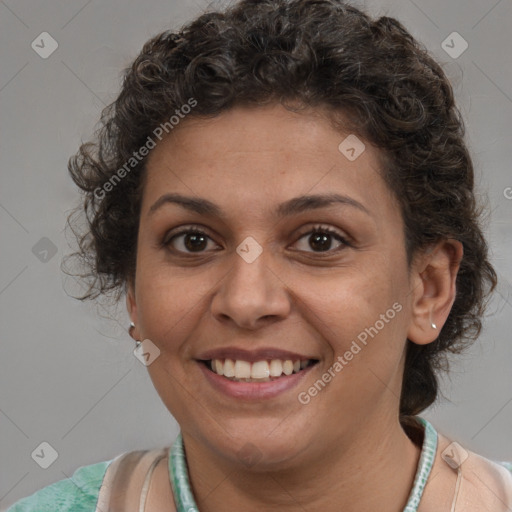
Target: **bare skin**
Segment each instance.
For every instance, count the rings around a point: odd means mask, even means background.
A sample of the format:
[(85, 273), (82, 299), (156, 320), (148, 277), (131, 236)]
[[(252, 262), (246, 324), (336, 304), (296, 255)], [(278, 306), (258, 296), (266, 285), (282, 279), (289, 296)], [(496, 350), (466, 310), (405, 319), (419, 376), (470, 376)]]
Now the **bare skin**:
[[(338, 133), (318, 111), (291, 113), (279, 105), (251, 109), (238, 107), (211, 120), (185, 119), (149, 156), (140, 220), (135, 283), (130, 283), (126, 306), (135, 325), (134, 339), (150, 339), (161, 353), (147, 368), (163, 403), (180, 424), (193, 490), (200, 512), (246, 510), (353, 512), (364, 510), (401, 511), (407, 503), (421, 452), (401, 428), (398, 418), (406, 339), (422, 345), (435, 340), (455, 299), (455, 280), (462, 253), (461, 243), (444, 239), (416, 257), (410, 270), (407, 265), (402, 220), (397, 203), (380, 175), (379, 152), (367, 142), (365, 151), (353, 162), (337, 149), (348, 133)], [(297, 386), (271, 398), (244, 401), (221, 393), (206, 379), (197, 359), (202, 351), (223, 347), (254, 349), (274, 347), (313, 357), (319, 361)], [(275, 211), (278, 205), (297, 196), (334, 193), (348, 197), (352, 203), (337, 203), (279, 218)], [(372, 326), (378, 331), (306, 405), (298, 400), (299, 393), (308, 391), (349, 349), (360, 333)], [(222, 218), (190, 211), (175, 203), (165, 202), (152, 211), (152, 206), (167, 192), (213, 201), (225, 213)], [(235, 250), (248, 236), (256, 240), (263, 252), (249, 264)], [(327, 250), (320, 250), (310, 229), (319, 226), (333, 230)], [(179, 230), (205, 230), (204, 245), (198, 250), (190, 243), (194, 233), (173, 237)], [(249, 449), (255, 457), (248, 465), (240, 455)], [(161, 493), (162, 510), (170, 498)], [(392, 318), (389, 310), (399, 305)], [(158, 475), (166, 475), (163, 464)]]

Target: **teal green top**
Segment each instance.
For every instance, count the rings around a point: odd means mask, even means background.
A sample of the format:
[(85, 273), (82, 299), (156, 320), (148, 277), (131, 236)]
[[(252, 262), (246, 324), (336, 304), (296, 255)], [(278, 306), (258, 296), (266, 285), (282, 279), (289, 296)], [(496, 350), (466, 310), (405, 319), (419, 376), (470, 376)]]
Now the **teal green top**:
[(39, 490), (33, 494), (18, 501), (9, 508), (6, 512), (95, 512), (99, 492), (107, 467), (114, 459), (110, 460), (80, 467), (75, 471), (71, 477), (52, 484)]
[[(101, 485), (107, 468), (114, 459), (78, 468), (70, 478), (62, 480), (43, 488), (31, 495), (18, 501), (9, 508), (6, 512), (91, 512), (95, 511)], [(170, 480), (178, 512), (199, 512), (189, 485), (187, 464), (181, 434), (179, 433), (169, 452), (169, 468)], [(406, 506), (403, 512), (416, 512), (432, 467), (437, 448), (438, 435), (435, 429), (427, 420), (417, 417), (420, 423), (424, 426), (425, 432), (420, 459), (413, 486)], [(512, 472), (512, 463), (500, 463)]]

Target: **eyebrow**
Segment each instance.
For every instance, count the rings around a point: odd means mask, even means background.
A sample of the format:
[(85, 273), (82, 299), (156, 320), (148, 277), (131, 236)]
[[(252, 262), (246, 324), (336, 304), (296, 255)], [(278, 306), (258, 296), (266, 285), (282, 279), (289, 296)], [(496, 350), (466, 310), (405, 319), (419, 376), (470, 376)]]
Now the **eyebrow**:
[[(296, 197), (278, 205), (275, 212), (279, 218), (283, 218), (306, 211), (322, 208), (336, 204), (340, 204), (356, 208), (365, 213), (371, 215), (367, 208), (359, 202), (352, 198), (342, 195), (334, 193), (330, 194), (305, 195)], [(148, 214), (152, 215), (165, 204), (177, 204), (190, 211), (201, 215), (212, 216), (225, 219), (226, 215), (220, 207), (207, 199), (191, 197), (176, 193), (169, 193), (161, 196), (150, 208)]]

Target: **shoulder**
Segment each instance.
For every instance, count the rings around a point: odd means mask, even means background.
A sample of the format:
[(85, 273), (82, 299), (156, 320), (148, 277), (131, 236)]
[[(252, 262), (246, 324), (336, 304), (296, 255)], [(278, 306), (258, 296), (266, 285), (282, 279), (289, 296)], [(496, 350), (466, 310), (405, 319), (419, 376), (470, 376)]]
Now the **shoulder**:
[(487, 483), (504, 490), (508, 490), (508, 495), (512, 500), (512, 462), (507, 462), (491, 460), (473, 452), (467, 452), (472, 456), (469, 458), (470, 462), (470, 467), (476, 476), (487, 477), (488, 479)]
[[(465, 503), (467, 511), (478, 510), (498, 510), (503, 503), (512, 508), (512, 463), (495, 461), (487, 458), (463, 447), (440, 434), (437, 461), (437, 469), (443, 467), (446, 474), (445, 481), (452, 482), (450, 495), (453, 491), (454, 486), (458, 495), (457, 502)], [(462, 481), (457, 485), (453, 486), (453, 482), (457, 480), (457, 476)], [(452, 478), (448, 473), (453, 474)]]
[(491, 506), (490, 510), (499, 510), (504, 503), (507, 507), (512, 507), (512, 464), (508, 462), (500, 462), (488, 459), (469, 450), (468, 464), (467, 471), (465, 471), (467, 499), (473, 502), (480, 500), (488, 506)]
[(69, 478), (61, 480), (39, 490), (27, 497), (21, 499), (12, 505), (6, 512), (95, 512), (99, 492), (107, 468), (114, 459), (80, 467)]

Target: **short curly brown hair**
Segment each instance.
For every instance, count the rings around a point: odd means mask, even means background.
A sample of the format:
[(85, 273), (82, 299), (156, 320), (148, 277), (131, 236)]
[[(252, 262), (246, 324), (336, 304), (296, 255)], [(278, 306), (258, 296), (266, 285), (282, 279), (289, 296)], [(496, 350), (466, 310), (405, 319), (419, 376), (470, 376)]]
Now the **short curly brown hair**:
[(133, 167), (105, 193), (106, 185), (146, 142), (154, 130), (193, 98), (197, 102), (188, 116), (214, 116), (235, 106), (280, 103), (289, 109), (292, 103), (310, 107), (328, 107), (334, 123), (340, 113), (344, 128), (350, 120), (350, 130), (380, 148), (385, 162), (381, 173), (399, 203), (404, 222), (408, 266), (417, 251), (440, 239), (453, 238), (463, 243), (464, 254), (456, 282), (456, 298), (447, 320), (435, 342), (421, 346), (408, 341), (400, 408), (401, 419), (417, 414), (434, 402), (438, 392), (436, 371), (447, 368), (447, 352), (458, 353), (479, 335), (487, 298), (496, 285), (497, 276), (488, 258), (488, 248), (481, 229), (482, 208), (477, 205), (474, 192), (473, 165), (464, 141), (464, 124), (455, 103), (451, 85), (440, 66), (397, 20), (386, 16), (374, 20), (362, 11), (339, 0), (243, 0), (220, 12), (206, 12), (176, 32), (166, 31), (149, 40), (131, 66), (125, 70), (122, 88), (116, 100), (104, 109), (94, 141), (82, 145), (69, 162), (69, 172), (83, 194), (83, 201), (74, 213), (85, 214), (87, 230), (74, 229), (79, 245), (78, 255), (86, 270), (80, 274), (88, 284), (88, 292), (79, 299), (92, 299), (108, 292), (117, 292), (118, 301), (127, 284), (134, 279), (140, 206), (147, 158), (134, 161)]

